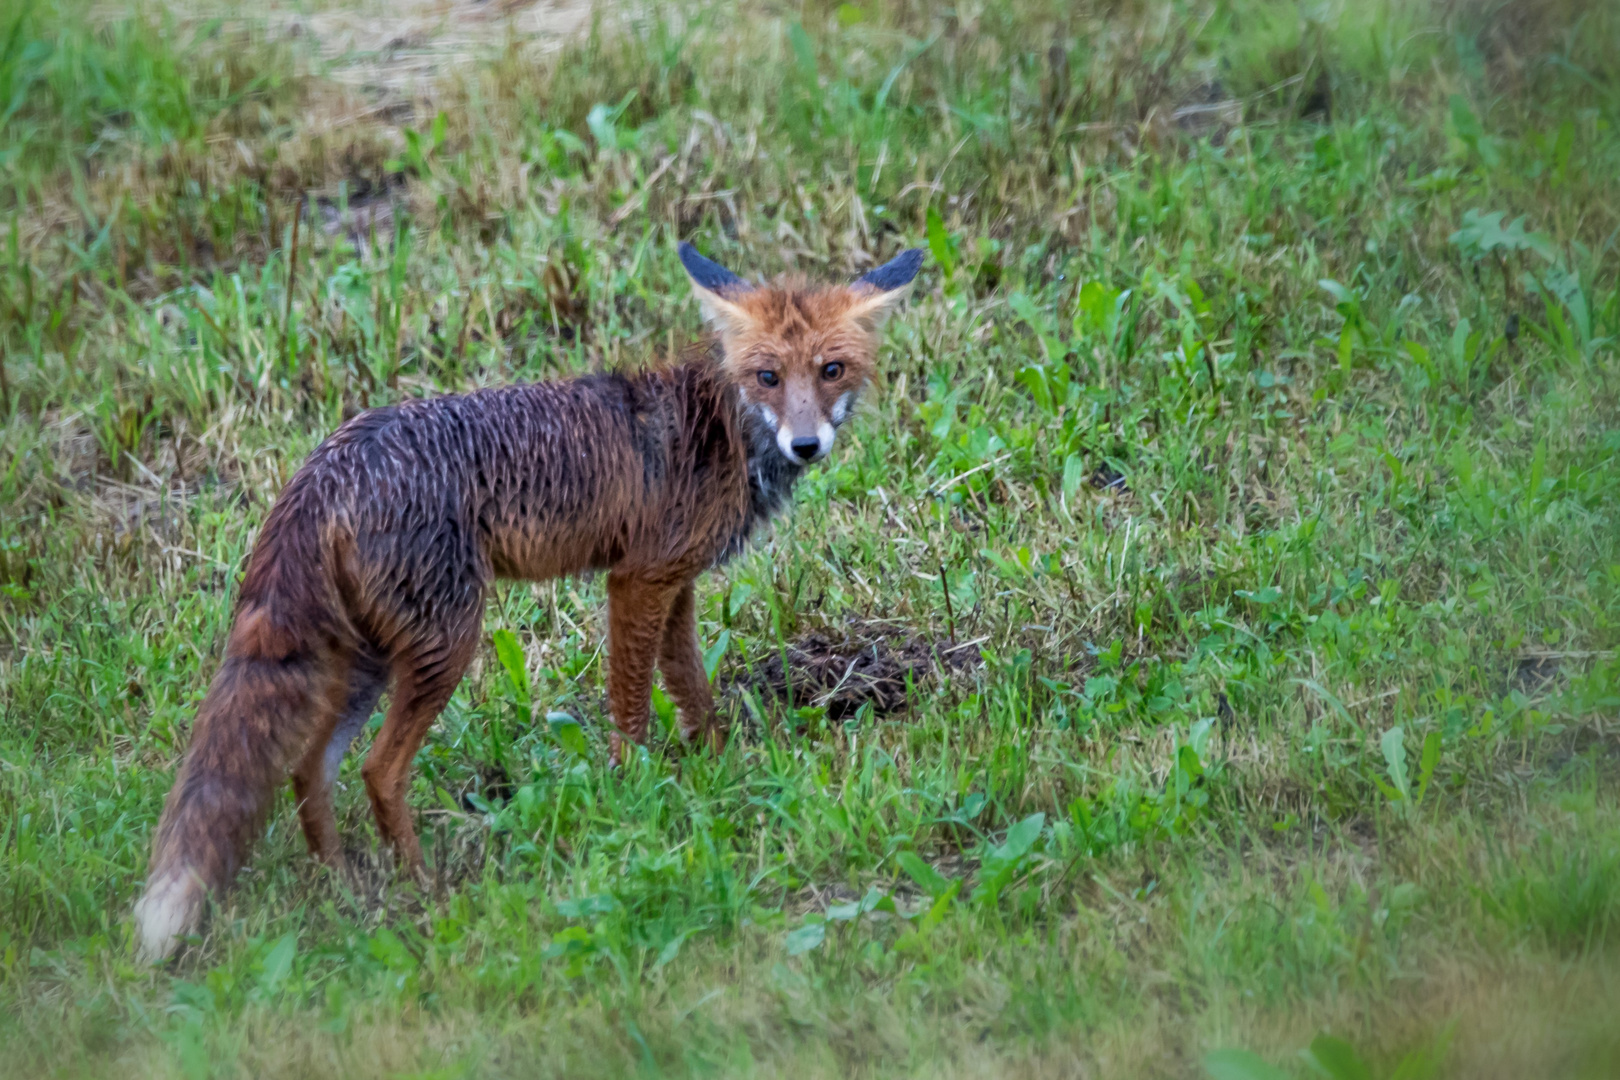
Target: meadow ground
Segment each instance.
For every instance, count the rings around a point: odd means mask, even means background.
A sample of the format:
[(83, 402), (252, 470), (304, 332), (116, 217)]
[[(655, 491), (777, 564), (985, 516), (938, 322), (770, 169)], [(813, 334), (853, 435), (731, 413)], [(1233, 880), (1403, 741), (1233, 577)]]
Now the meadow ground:
[[(1620, 284), (1620, 9), (1561, 0), (966, 2), (617, 7), (563, 44), (528, 37), (550, 10), (499, 4), (424, 67), (409, 33), (358, 59), (332, 43), (342, 12), (204, 11), (46, 0), (5, 5), (0, 52), (0, 1076), (834, 1076), (1596, 1077), (1620, 1075)], [(650, 361), (699, 329), (673, 249), (686, 237), (742, 272), (850, 276), (912, 243), (932, 252), (913, 303), (888, 327), (881, 383), (784, 521), (700, 588), (702, 632), (736, 737), (719, 757), (654, 752), (607, 773), (600, 582), (502, 586), (488, 607), (489, 646), (420, 754), (412, 797), (433, 869), (430, 889), (395, 881), (378, 855), (354, 757), (345, 765), (339, 815), (359, 871), (343, 880), (310, 865), (285, 796), (248, 870), (175, 964), (153, 971), (133, 962), (128, 919), (157, 812), (218, 655), (238, 568), (280, 485), (343, 416), (400, 398)]]

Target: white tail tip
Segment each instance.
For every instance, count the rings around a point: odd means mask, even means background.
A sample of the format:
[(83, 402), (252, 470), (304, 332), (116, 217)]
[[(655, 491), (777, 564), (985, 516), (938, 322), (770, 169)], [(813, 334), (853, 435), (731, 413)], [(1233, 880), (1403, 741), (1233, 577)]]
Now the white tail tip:
[(184, 866), (166, 871), (149, 880), (145, 893), (136, 905), (133, 912), (139, 944), (139, 955), (144, 962), (157, 963), (167, 959), (173, 952), (179, 939), (194, 930), (202, 910), (207, 890), (201, 880)]

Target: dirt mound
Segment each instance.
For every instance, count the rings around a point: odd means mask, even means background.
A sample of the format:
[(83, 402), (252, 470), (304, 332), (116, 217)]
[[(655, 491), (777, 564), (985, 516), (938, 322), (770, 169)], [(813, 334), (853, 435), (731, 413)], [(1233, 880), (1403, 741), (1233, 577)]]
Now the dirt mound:
[(840, 720), (853, 717), (868, 702), (877, 716), (904, 711), (908, 706), (908, 687), (921, 688), (938, 682), (943, 675), (979, 664), (978, 641), (959, 644), (922, 635), (903, 633), (890, 626), (866, 624), (849, 626), (839, 638), (831, 630), (812, 631), (793, 641), (785, 650), (761, 659), (751, 676), (739, 681), (762, 700), (797, 707), (825, 707), (828, 719)]

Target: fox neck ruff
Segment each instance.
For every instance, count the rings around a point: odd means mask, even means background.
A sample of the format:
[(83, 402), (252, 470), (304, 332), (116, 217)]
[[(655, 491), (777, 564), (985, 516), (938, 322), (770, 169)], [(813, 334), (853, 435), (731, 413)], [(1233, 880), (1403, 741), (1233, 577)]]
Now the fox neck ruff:
[(719, 561), (726, 561), (738, 554), (754, 530), (779, 512), (791, 498), (793, 487), (804, 472), (804, 467), (788, 460), (778, 447), (776, 426), (760, 407), (749, 402), (738, 394), (739, 427), (743, 438), (749, 488), (748, 517), (744, 527), (728, 546)]

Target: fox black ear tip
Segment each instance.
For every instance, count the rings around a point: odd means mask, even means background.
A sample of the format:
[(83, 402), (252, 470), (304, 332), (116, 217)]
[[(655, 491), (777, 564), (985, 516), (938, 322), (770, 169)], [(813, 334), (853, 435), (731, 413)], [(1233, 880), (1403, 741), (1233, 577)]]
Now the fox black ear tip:
[(912, 248), (904, 251), (886, 263), (876, 268), (859, 278), (857, 283), (885, 291), (891, 291), (908, 285), (915, 277), (920, 268), (924, 255), (924, 248)]
[(689, 242), (682, 241), (678, 247), (678, 255), (688, 274), (697, 285), (710, 291), (723, 294), (736, 291), (747, 291), (747, 285), (742, 279), (721, 265), (705, 257)]

